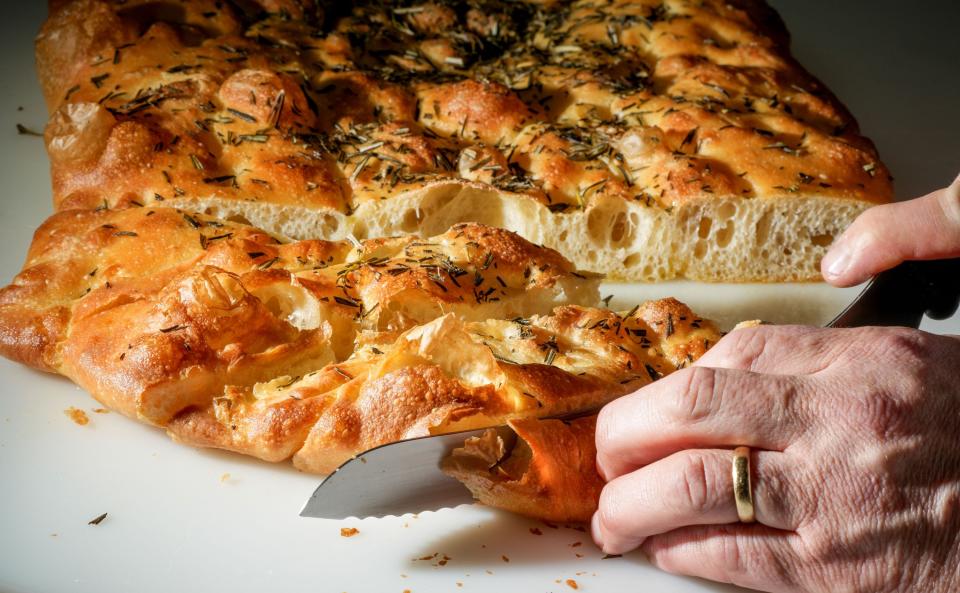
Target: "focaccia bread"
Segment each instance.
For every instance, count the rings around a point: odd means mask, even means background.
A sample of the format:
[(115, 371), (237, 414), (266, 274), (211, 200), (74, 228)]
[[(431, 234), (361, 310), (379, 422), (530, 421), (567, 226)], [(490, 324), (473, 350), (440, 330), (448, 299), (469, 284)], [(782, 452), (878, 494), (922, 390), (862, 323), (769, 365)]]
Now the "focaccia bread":
[[(487, 505), (550, 521), (581, 523), (588, 522), (597, 508), (600, 493), (605, 483), (597, 471), (595, 438), (596, 414), (567, 421), (529, 417), (510, 419), (508, 425), (515, 436), (511, 439), (491, 428), (481, 436), (467, 440), (463, 447), (454, 450), (442, 463), (443, 471), (464, 483), (477, 500)], [(654, 332), (651, 338), (659, 342), (663, 357), (659, 362), (657, 378), (693, 363), (721, 337), (714, 324), (697, 319), (691, 321), (675, 310), (666, 331)], [(759, 322), (739, 323), (738, 328)], [(677, 334), (678, 320), (682, 329)]]
[(600, 405), (694, 360), (720, 336), (715, 327), (673, 299), (653, 301), (621, 314), (590, 306), (599, 303), (597, 276), (579, 273), (557, 253), (499, 229), (464, 223), (432, 238), (403, 237), (362, 242), (285, 241), (253, 227), (171, 209), (146, 207), (117, 210), (80, 210), (57, 213), (37, 230), (24, 270), (0, 294), (0, 352), (10, 358), (69, 377), (106, 406), (147, 423), (164, 427), (175, 438), (190, 445), (218, 447), (273, 461), (291, 459), (302, 470), (326, 474), (357, 452), (398, 439), (500, 424), (512, 419), (555, 415)]
[(443, 471), (464, 483), (477, 500), (487, 505), (539, 519), (567, 523), (588, 523), (597, 508), (601, 491), (605, 483), (597, 471), (595, 437), (596, 415), (567, 421), (526, 418), (509, 421), (509, 428), (516, 434), (512, 443), (491, 428), (481, 436), (467, 440), (462, 448), (455, 449), (443, 462)]
[(258, 229), (165, 208), (133, 208), (114, 211), (67, 211), (54, 215), (37, 230), (24, 270), (0, 294), (0, 354), (41, 369), (66, 375), (109, 407), (147, 422), (162, 425), (187, 407), (204, 405), (223, 393), (224, 385), (245, 386), (281, 375), (299, 375), (350, 356), (360, 330), (394, 334), (451, 312), (468, 321), (546, 314), (560, 304), (597, 305), (599, 278), (578, 273), (556, 252), (535, 246), (508, 231), (466, 224), (424, 241), (413, 237), (367, 241), (362, 244), (319, 241), (284, 242)]
[(556, 249), (578, 266), (616, 279), (805, 280), (818, 278), (818, 262), (833, 239), (864, 207), (892, 199), (890, 176), (844, 106), (789, 56), (787, 33), (774, 13), (756, 0), (490, 0), (314, 2), (289, 0), (236, 1), (57, 0), (37, 40), (37, 65), (51, 117), (45, 136), (51, 161), (55, 206), (59, 209), (164, 205), (243, 222), (295, 239), (360, 239), (401, 234), (439, 235), (455, 222), (472, 221), (510, 229), (530, 240)]

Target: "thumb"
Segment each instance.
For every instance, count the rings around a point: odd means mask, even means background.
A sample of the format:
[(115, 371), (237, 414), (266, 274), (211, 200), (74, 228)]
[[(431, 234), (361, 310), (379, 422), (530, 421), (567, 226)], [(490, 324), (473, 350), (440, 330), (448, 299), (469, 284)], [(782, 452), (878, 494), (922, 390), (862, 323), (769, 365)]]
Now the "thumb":
[(838, 286), (853, 286), (884, 270), (889, 269), (906, 260), (944, 259), (960, 256), (960, 176), (951, 186), (917, 199), (873, 207), (863, 212), (835, 242), (821, 263), (822, 274), (829, 283)]

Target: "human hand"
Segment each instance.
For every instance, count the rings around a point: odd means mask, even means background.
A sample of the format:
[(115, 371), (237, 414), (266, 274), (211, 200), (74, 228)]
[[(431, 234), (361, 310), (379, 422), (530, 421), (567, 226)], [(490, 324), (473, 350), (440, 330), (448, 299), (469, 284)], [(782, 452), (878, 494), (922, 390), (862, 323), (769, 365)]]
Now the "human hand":
[[(960, 340), (902, 328), (827, 329), (764, 326), (731, 332), (694, 365), (605, 406), (597, 422), (598, 469), (607, 481), (591, 528), (595, 541), (606, 553), (622, 553), (640, 546), (654, 565), (668, 571), (769, 591), (960, 591)], [(750, 445), (757, 524), (739, 524), (733, 498), (730, 447)]]
[(833, 244), (821, 264), (821, 271), (826, 281), (838, 286), (853, 286), (884, 270), (891, 268), (905, 260), (947, 259), (960, 256), (960, 176), (951, 186), (914, 200), (872, 207), (859, 216), (854, 222)]

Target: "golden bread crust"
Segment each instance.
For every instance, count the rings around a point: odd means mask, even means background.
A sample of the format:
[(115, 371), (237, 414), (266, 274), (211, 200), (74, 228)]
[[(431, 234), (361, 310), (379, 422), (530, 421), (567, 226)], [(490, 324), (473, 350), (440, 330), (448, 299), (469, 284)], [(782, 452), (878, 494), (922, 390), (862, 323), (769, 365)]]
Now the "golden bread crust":
[[(890, 176), (846, 109), (790, 56), (783, 26), (761, 2), (585, 0), (545, 3), (486, 0), (396, 6), (376, 0), (317, 8), (295, 2), (260, 2), (271, 14), (248, 15), (215, 0), (201, 0), (161, 15), (149, 1), (74, 0), (54, 11), (37, 39), (38, 68), (52, 116), (45, 134), (51, 159), (55, 204), (59, 209), (148, 205), (164, 201), (194, 211), (241, 213), (259, 226), (301, 238), (339, 239), (351, 232), (361, 238), (419, 230), (398, 210), (436, 183), (461, 182), (489, 205), (455, 214), (447, 223), (482, 219), (552, 245), (583, 266), (576, 249), (557, 237), (540, 238), (506, 210), (499, 218), (477, 210), (496, 211), (504, 199), (551, 229), (580, 223), (600, 243), (603, 214), (611, 203), (673, 226), (680, 242), (696, 242), (696, 226), (683, 223), (715, 200), (760, 201), (756, 207), (776, 212), (778, 201), (850, 202), (837, 227), (864, 205), (892, 200)], [(626, 278), (808, 279), (823, 245), (812, 244), (804, 271), (790, 270), (790, 260), (737, 238), (732, 249), (767, 263), (755, 270), (685, 268), (678, 253), (663, 270), (626, 269)], [(815, 221), (790, 220), (798, 242), (827, 241), (840, 230)], [(310, 213), (312, 223), (293, 224), (296, 213)], [(603, 262), (601, 271), (615, 274), (624, 267)], [(367, 223), (374, 214), (385, 220), (373, 228)]]
[(349, 242), (307, 241), (287, 243), (255, 228), (167, 208), (67, 211), (54, 215), (38, 229), (23, 272), (0, 292), (0, 350), (4, 355), (42, 369), (65, 374), (111, 408), (160, 426), (187, 408), (206, 406), (228, 386), (243, 387), (281, 375), (296, 376), (349, 356), (358, 331), (400, 332), (451, 311), (470, 320), (546, 313), (563, 300), (591, 304), (597, 302), (597, 278), (579, 274), (555, 252), (534, 245), (504, 230), (458, 224), (442, 235), (422, 240), (412, 237), (376, 240), (355, 246)]
[(292, 456), (294, 464), (303, 471), (328, 473), (355, 454), (376, 446), (401, 439), (505, 423), (509, 420), (561, 414), (598, 406), (692, 362), (721, 337), (715, 326), (673, 299), (648, 302), (625, 314), (587, 307), (560, 306), (550, 314), (521, 319), (465, 322), (451, 313), (398, 335), (388, 332), (363, 336), (354, 354), (345, 361), (333, 363), (301, 377), (284, 377), (241, 390), (229, 390), (209, 407), (188, 410), (166, 425), (173, 438), (189, 444), (220, 447), (275, 461)]

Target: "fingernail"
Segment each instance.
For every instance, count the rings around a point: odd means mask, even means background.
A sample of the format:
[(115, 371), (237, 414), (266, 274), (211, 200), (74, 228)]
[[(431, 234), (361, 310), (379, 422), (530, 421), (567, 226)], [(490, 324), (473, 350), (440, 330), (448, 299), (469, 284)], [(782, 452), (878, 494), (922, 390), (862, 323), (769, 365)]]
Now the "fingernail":
[(824, 275), (830, 278), (837, 278), (843, 274), (849, 266), (850, 262), (850, 256), (849, 251), (844, 244), (835, 244), (824, 258), (822, 268)]
[(600, 530), (600, 526), (599, 513), (595, 512), (592, 517), (591, 522), (591, 534), (594, 542), (598, 547), (602, 549), (603, 545), (603, 541), (602, 536)]

